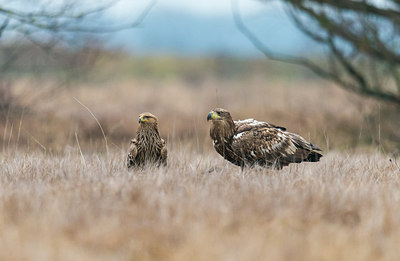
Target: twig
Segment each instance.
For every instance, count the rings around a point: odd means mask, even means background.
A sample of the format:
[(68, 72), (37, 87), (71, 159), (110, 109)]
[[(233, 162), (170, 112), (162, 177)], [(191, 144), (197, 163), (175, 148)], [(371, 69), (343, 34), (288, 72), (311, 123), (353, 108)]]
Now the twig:
[(232, 12), (235, 24), (237, 28), (254, 46), (257, 49), (267, 58), (271, 60), (276, 61), (294, 64), (306, 67), (321, 77), (326, 79), (330, 79), (340, 84), (341, 80), (330, 72), (321, 68), (316, 64), (310, 60), (303, 57), (299, 57), (280, 53), (276, 53), (269, 49), (245, 24), (242, 19), (239, 8), (238, 4), (238, 0), (231, 0)]
[[(237, 29), (268, 59), (302, 66), (309, 69), (317, 75), (324, 79), (329, 80), (335, 83), (340, 87), (344, 89), (367, 97), (371, 97), (396, 104), (400, 104), (400, 96), (396, 93), (388, 91), (382, 91), (367, 84), (367, 78), (362, 75), (353, 69), (353, 66), (345, 60), (339, 60), (342, 66), (355, 81), (354, 83), (344, 79), (341, 75), (331, 71), (316, 63), (311, 60), (304, 57), (275, 52), (262, 42), (254, 32), (250, 30), (244, 22), (241, 16), (239, 7), (238, 0), (231, 0), (231, 4), (233, 17)], [(321, 29), (335, 35), (344, 40), (352, 45), (357, 47), (360, 39), (368, 40), (365, 36), (361, 38), (348, 28), (337, 22), (329, 19), (328, 15), (324, 12), (317, 12), (312, 8), (307, 8), (303, 6), (303, 1), (299, 1), (299, 4), (295, 6), (301, 11), (305, 13), (318, 22)], [(400, 57), (397, 53), (395, 54), (385, 46), (376, 47), (368, 43), (361, 48), (357, 48), (358, 51), (382, 61), (387, 62), (389, 57), (392, 64), (396, 64), (400, 62)], [(313, 39), (326, 45), (332, 49), (329, 45), (328, 39), (322, 38), (318, 35), (312, 33), (303, 26), (298, 26), (299, 19), (295, 19), (298, 28), (304, 32)], [(335, 58), (339, 59), (339, 53), (334, 53)], [(350, 1), (342, 1), (343, 3)], [(335, 50), (331, 50), (333, 53)]]
[[(113, 4), (96, 9), (87, 11), (87, 13), (84, 12), (75, 16), (61, 15), (53, 15), (46, 13), (21, 13), (15, 10), (7, 10), (0, 7), (0, 13), (7, 16), (7, 18), (12, 19), (23, 25), (35, 28), (40, 30), (47, 31), (52, 33), (69, 32), (91, 33), (98, 34), (111, 33), (136, 27), (140, 25), (156, 4), (157, 0), (151, 0), (147, 6), (142, 11), (138, 17), (133, 22), (112, 27), (104, 27), (86, 26), (74, 25), (68, 20), (77, 21), (90, 14), (102, 12), (111, 7)], [(46, 18), (50, 20), (43, 22), (43, 19), (31, 19), (33, 18)]]
[(9, 19), (7, 17), (3, 23), (0, 28), (0, 37), (1, 39), (2, 35), (9, 23)]

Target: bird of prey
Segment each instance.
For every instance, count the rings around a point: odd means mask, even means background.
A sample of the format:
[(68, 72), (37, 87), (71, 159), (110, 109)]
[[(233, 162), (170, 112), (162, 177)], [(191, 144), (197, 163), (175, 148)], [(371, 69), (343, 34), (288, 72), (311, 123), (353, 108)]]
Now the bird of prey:
[(139, 126), (136, 133), (136, 138), (132, 139), (130, 145), (129, 151), (127, 159), (127, 165), (128, 169), (135, 167), (141, 168), (148, 165), (154, 165), (158, 167), (162, 165), (165, 166), (167, 165), (167, 152), (166, 143), (160, 136), (158, 130), (158, 121), (157, 117), (152, 114), (148, 112), (146, 112), (139, 115)]
[(279, 169), (292, 163), (299, 163), (304, 161), (313, 162), (317, 162), (322, 157), (321, 150), (297, 134), (287, 132), (285, 128), (271, 124), (250, 119), (234, 122), (228, 110), (217, 108), (207, 114), (207, 121), (211, 121), (210, 134), (215, 150), (227, 160), (232, 163), (243, 168), (247, 166), (252, 167), (257, 166), (264, 166)]

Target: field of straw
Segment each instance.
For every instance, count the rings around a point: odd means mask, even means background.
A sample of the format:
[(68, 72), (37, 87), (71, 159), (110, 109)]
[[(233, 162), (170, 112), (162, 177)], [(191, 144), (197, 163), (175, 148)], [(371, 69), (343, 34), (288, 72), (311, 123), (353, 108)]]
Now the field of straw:
[(386, 156), (375, 154), (358, 155), (329, 153), (317, 164), (305, 163), (285, 168), (281, 171), (253, 169), (243, 171), (225, 162), (215, 153), (200, 154), (189, 150), (177, 148), (170, 152), (169, 166), (165, 168), (128, 172), (123, 163), (125, 151), (111, 151), (107, 157), (94, 154), (80, 156), (72, 150), (58, 156), (23, 152), (2, 154), (0, 160), (0, 260), (244, 260), (399, 260), (400, 226), (400, 163)]
[[(154, 61), (104, 62), (85, 79), (62, 84), (47, 75), (40, 77), (20, 76), (12, 78), (10, 85), (3, 86), (3, 103), (0, 109), (0, 260), (193, 260), (305, 260), (400, 260), (400, 174), (398, 109), (350, 94), (306, 74), (278, 70), (260, 62), (248, 63), (213, 60), (176, 62), (162, 59)], [(230, 110), (234, 119), (254, 118), (287, 127), (289, 131), (296, 132), (323, 149), (324, 156), (320, 162), (291, 165), (280, 171), (264, 169), (241, 170), (225, 161), (212, 149), (205, 115), (214, 107), (222, 107)], [(158, 116), (161, 136), (167, 140), (169, 152), (168, 167), (128, 172), (124, 164), (129, 141), (135, 135), (138, 114), (148, 110)]]
[(197, 81), (174, 78), (155, 80), (131, 78), (97, 82), (93, 81), (76, 83), (71, 86), (58, 87), (57, 82), (45, 80), (20, 79), (12, 86), (14, 101), (17, 105), (0, 114), (0, 141), (3, 151), (23, 145), (25, 149), (38, 149), (53, 153), (63, 152), (66, 147), (77, 145), (78, 139), (84, 150), (105, 150), (104, 138), (96, 120), (98, 120), (105, 132), (110, 147), (124, 149), (137, 128), (138, 114), (149, 110), (158, 117), (161, 135), (169, 141), (170, 145), (185, 144), (196, 150), (202, 151), (211, 149), (206, 118), (207, 113), (213, 108), (221, 107), (229, 110), (234, 119), (254, 118), (284, 126), (290, 131), (300, 134), (325, 150), (385, 149), (387, 153), (399, 151), (400, 133), (396, 131), (400, 126), (397, 111), (373, 101), (364, 99), (340, 89), (328, 83), (309, 79), (276, 79), (258, 75), (247, 78), (222, 79), (205, 75), (202, 79)]

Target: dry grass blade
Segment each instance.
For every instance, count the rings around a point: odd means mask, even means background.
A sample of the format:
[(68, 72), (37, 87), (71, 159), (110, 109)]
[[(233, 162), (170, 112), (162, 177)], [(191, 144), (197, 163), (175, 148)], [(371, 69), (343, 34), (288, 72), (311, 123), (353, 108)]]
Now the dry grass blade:
[(46, 152), (47, 150), (47, 148), (35, 138), (32, 134), (27, 131), (24, 131), (28, 133), (28, 134), (36, 144), (38, 144), (43, 150), (44, 151)]
[(94, 119), (99, 127), (102, 133), (104, 139), (107, 156), (109, 153), (108, 144), (106, 136), (101, 124), (100, 123), (99, 121), (92, 111), (85, 105), (75, 97), (72, 98), (77, 102), (83, 107), (87, 110)]
[(75, 132), (75, 138), (77, 143), (81, 158), (82, 162), (82, 163), (85, 167), (87, 166), (86, 163), (84, 156), (82, 152), (81, 148), (77, 134), (76, 130)]

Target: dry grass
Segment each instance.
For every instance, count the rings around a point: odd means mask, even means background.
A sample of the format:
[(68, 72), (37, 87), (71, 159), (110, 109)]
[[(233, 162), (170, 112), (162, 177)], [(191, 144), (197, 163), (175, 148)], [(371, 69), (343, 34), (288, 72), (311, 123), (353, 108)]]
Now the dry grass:
[(380, 154), (352, 155), (329, 153), (317, 164), (305, 163), (288, 167), (281, 171), (249, 169), (243, 172), (222, 160), (215, 152), (201, 154), (192, 150), (176, 148), (170, 150), (169, 167), (162, 169), (149, 169), (142, 172), (128, 172), (124, 165), (125, 152), (113, 150), (108, 157), (96, 154), (85, 154), (83, 160), (76, 148), (68, 147), (61, 156), (38, 153), (8, 152), (0, 155), (0, 260), (241, 260), (400, 260), (400, 162)]
[(379, 104), (364, 100), (343, 91), (335, 87), (319, 81), (292, 81), (278, 80), (270, 81), (257, 76), (250, 79), (236, 80), (207, 78), (201, 83), (195, 86), (181, 79), (161, 81), (141, 79), (116, 80), (104, 83), (85, 83), (69, 88), (54, 91), (48, 99), (39, 99), (37, 103), (32, 104), (33, 97), (40, 97), (41, 92), (32, 92), (32, 84), (40, 86), (44, 93), (52, 89), (53, 83), (46, 81), (34, 83), (21, 80), (14, 86), (14, 95), (20, 104), (28, 109), (11, 114), (8, 124), (0, 121), (0, 145), (4, 148), (19, 146), (34, 148), (41, 148), (40, 143), (49, 151), (62, 152), (66, 146), (76, 146), (76, 132), (84, 151), (88, 148), (104, 149), (102, 133), (94, 119), (83, 106), (77, 102), (76, 98), (91, 110), (99, 120), (105, 131), (111, 145), (124, 146), (135, 133), (137, 126), (137, 117), (141, 112), (150, 111), (159, 117), (161, 135), (171, 143), (186, 143), (194, 146), (201, 151), (210, 149), (206, 116), (210, 109), (220, 107), (230, 109), (235, 120), (252, 117), (287, 127), (289, 131), (298, 133), (326, 150), (336, 150), (351, 149), (362, 146), (384, 146), (388, 151), (396, 151), (397, 121), (392, 119), (398, 117), (395, 113), (391, 116), (383, 111)]
[[(398, 110), (352, 95), (324, 82), (292, 75), (284, 70), (275, 78), (277, 71), (256, 62), (236, 63), (227, 62), (158, 60), (124, 64), (120, 59), (109, 62), (105, 59), (100, 71), (93, 71), (93, 79), (85, 74), (89, 80), (59, 87), (60, 83), (51, 77), (17, 77), (10, 90), (8, 107), (0, 104), (0, 247), (0, 260), (176, 260), (180, 261), (215, 260), (336, 260), (400, 260), (400, 163), (398, 158), (399, 140)], [(205, 117), (209, 110), (217, 106), (229, 109), (236, 120), (253, 117), (283, 126), (303, 136), (322, 148), (325, 154), (320, 163), (292, 165), (281, 171), (255, 169), (244, 171), (227, 163), (212, 149)], [(169, 166), (162, 169), (148, 169), (142, 172), (128, 172), (125, 167), (127, 143), (135, 133), (138, 113), (150, 111), (159, 117), (161, 134), (169, 145)], [(92, 114), (98, 119), (106, 134), (110, 153), (106, 153), (102, 132)]]

